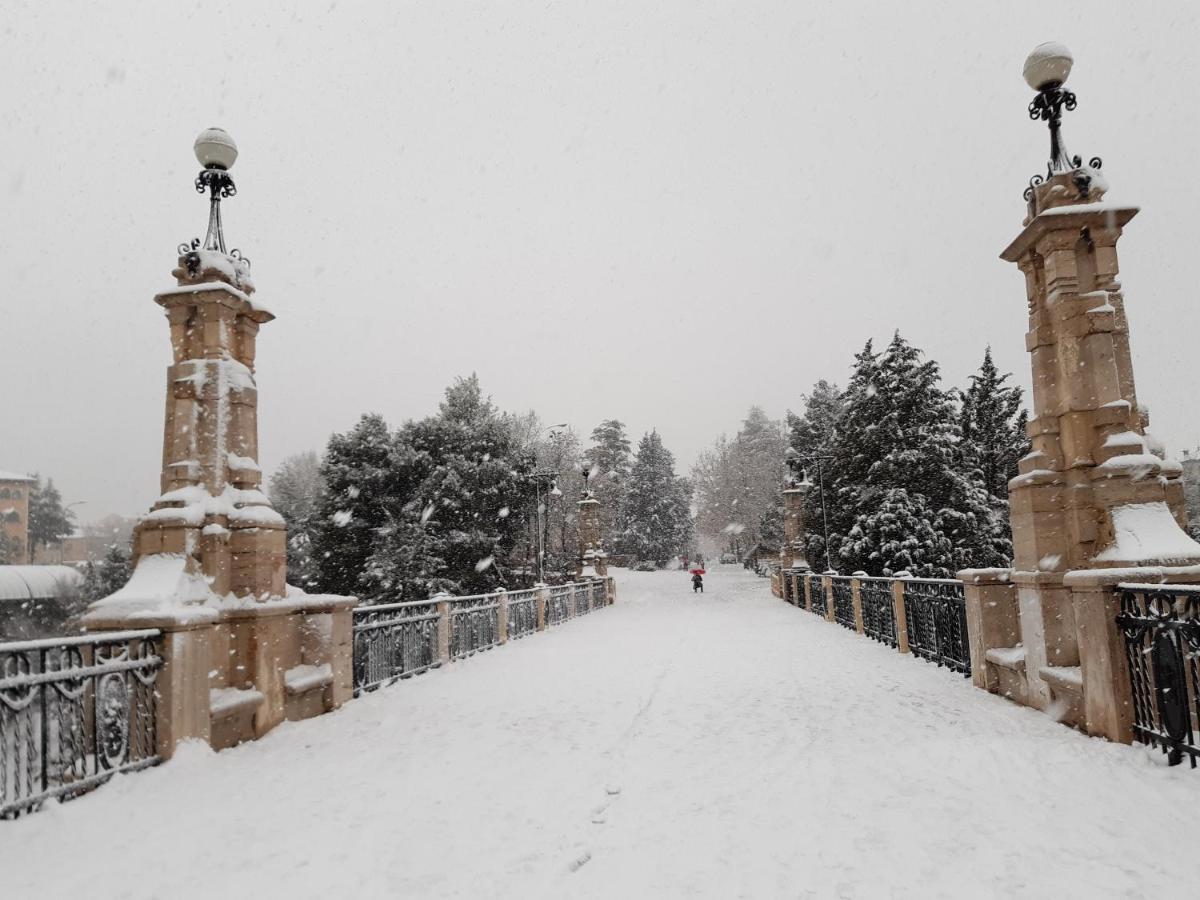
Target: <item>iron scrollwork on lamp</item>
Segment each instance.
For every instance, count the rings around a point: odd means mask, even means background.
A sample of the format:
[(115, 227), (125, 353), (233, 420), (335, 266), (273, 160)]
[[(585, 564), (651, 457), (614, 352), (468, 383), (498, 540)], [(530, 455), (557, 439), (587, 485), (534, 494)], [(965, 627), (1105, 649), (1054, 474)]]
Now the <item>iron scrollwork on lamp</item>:
[[(1092, 177), (1083, 169), (1081, 157), (1068, 155), (1062, 135), (1061, 128), (1063, 110), (1073, 111), (1077, 104), (1076, 94), (1064, 87), (1073, 65), (1073, 58), (1068, 48), (1056, 41), (1036, 46), (1026, 59), (1023, 72), (1026, 83), (1038, 93), (1028, 105), (1028, 114), (1031, 120), (1047, 122), (1050, 131), (1051, 149), (1046, 176), (1033, 175), (1023, 197), (1028, 201), (1032, 199), (1036, 187), (1055, 175), (1076, 172), (1074, 179), (1082, 197), (1086, 198)], [(1091, 169), (1100, 169), (1103, 161), (1098, 157), (1093, 157), (1088, 164)]]

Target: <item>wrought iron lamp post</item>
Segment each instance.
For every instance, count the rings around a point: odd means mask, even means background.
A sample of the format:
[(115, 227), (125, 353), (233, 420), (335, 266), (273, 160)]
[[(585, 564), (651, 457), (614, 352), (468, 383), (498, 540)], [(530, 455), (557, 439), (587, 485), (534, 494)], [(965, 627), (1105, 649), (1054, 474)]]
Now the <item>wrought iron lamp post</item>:
[(196, 158), (204, 168), (197, 177), (195, 184), (197, 192), (202, 194), (207, 190), (210, 195), (210, 213), (207, 231), (202, 249), (226, 253), (221, 217), (220, 201), (236, 195), (237, 189), (228, 171), (236, 160), (238, 153), (236, 144), (228, 133), (222, 129), (213, 127), (201, 132), (194, 144)]
[[(1028, 105), (1029, 119), (1047, 121), (1050, 133), (1051, 146), (1046, 178), (1080, 169), (1082, 165), (1081, 157), (1068, 155), (1062, 135), (1061, 126), (1063, 110), (1073, 111), (1077, 104), (1076, 95), (1063, 87), (1073, 67), (1073, 57), (1065, 45), (1054, 41), (1036, 46), (1025, 61), (1023, 72), (1026, 83), (1038, 93)], [(1027, 201), (1032, 195), (1034, 186), (1046, 180), (1040, 175), (1034, 175), (1025, 194)], [(1078, 177), (1081, 189), (1085, 194), (1091, 179), (1085, 172)], [(1099, 169), (1103, 163), (1098, 156), (1089, 161), (1090, 168)]]
[(822, 535), (827, 566), (827, 572), (833, 572), (829, 547), (829, 538), (826, 503), (823, 479), (823, 462), (835, 458), (830, 455), (814, 455), (803, 458), (790, 447), (787, 462), (794, 472), (801, 470), (801, 480), (807, 477), (800, 468), (802, 463), (810, 463), (815, 462), (817, 468), (823, 527)]

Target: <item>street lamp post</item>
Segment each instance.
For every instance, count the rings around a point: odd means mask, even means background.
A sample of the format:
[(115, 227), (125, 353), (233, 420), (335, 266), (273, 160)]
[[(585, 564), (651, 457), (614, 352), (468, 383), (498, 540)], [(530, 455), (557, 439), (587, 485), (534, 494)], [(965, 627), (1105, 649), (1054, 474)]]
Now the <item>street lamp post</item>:
[[(536, 470), (530, 475), (535, 483), (535, 488), (537, 503), (537, 540), (538, 550), (537, 555), (538, 583), (544, 583), (545, 528), (544, 507), (541, 497), (541, 492), (543, 481), (551, 486), (547, 496), (552, 495), (558, 490), (554, 480), (561, 474), (557, 471), (543, 470)], [(541, 434), (549, 433), (553, 437), (557, 436), (558, 431), (567, 427), (565, 422), (543, 428)]]
[(788, 460), (790, 464), (798, 464), (802, 462), (815, 462), (817, 466), (823, 528), (823, 540), (828, 572), (833, 570), (829, 548), (829, 535), (825, 494), (823, 480), (823, 462), (835, 458), (830, 455), (814, 455), (804, 457), (796, 456)]
[[(1050, 133), (1051, 146), (1046, 178), (1078, 170), (1075, 181), (1085, 198), (1092, 179), (1083, 167), (1081, 157), (1068, 155), (1061, 132), (1062, 112), (1075, 110), (1077, 103), (1076, 95), (1063, 87), (1073, 67), (1073, 58), (1068, 48), (1061, 43), (1049, 42), (1036, 46), (1026, 59), (1023, 72), (1027, 84), (1038, 92), (1028, 107), (1029, 119), (1047, 121)], [(1032, 200), (1034, 187), (1044, 182), (1044, 178), (1039, 174), (1032, 177), (1025, 193), (1025, 200)], [(1099, 157), (1093, 157), (1089, 162), (1089, 168), (1099, 170), (1103, 164)]]

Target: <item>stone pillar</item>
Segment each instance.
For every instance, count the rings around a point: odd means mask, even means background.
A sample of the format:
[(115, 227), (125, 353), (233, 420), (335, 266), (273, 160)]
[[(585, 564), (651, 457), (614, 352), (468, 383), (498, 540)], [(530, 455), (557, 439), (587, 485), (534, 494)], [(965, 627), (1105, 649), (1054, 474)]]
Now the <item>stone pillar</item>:
[(498, 609), (497, 612), (497, 640), (499, 644), (504, 644), (508, 642), (509, 598), (506, 590), (502, 588), (498, 593), (497, 598)]
[(804, 521), (804, 505), (806, 495), (812, 484), (806, 478), (801, 480), (789, 479), (782, 493), (784, 509), (783, 516), (783, 526), (784, 536), (780, 556), (782, 568), (809, 569), (810, 567), (806, 559), (806, 535)]
[(536, 615), (536, 631), (545, 631), (547, 622), (547, 609), (549, 602), (549, 588), (543, 584), (536, 587), (535, 603)]
[(902, 653), (911, 653), (910, 649), (905, 596), (905, 581), (897, 576), (892, 582), (893, 606), (896, 628), (898, 651)]
[[(1160, 569), (1139, 578), (1137, 568), (1200, 564), (1200, 547), (1185, 534), (1180, 465), (1156, 455), (1144, 435), (1148, 417), (1138, 405), (1116, 244), (1138, 208), (1100, 202), (1107, 186), (1097, 170), (1086, 166), (1054, 176), (1030, 189), (1024, 228), (1001, 257), (1018, 265), (1025, 277), (1029, 324), (1026, 340), (1033, 374), (1033, 416), (1027, 428), (1033, 446), (1009, 486), (1014, 549), (1014, 571), (1028, 702), (1111, 739), (1126, 739), (1121, 710), (1129, 701), (1128, 679), (1110, 658), (1117, 636), (1108, 592), (1072, 587), (1096, 582), (1078, 574), (1098, 569), (1124, 569), (1125, 580), (1162, 580)], [(1008, 625), (983, 625), (987, 640)], [(1074, 721), (1072, 711), (1086, 709), (1086, 721)]]
[(262, 474), (258, 463), (257, 394), (254, 372), (257, 335), (260, 325), (273, 320), (273, 315), (250, 299), (254, 289), (246, 261), (210, 250), (191, 250), (181, 255), (174, 273), (178, 284), (154, 297), (167, 314), (174, 360), (168, 371), (160, 497), (134, 531), (134, 560), (161, 553), (182, 555), (188, 573), (204, 575), (215, 595), (262, 598), (284, 596), (286, 584), (286, 536), (284, 523), (260, 489)]
[(335, 708), (352, 694), (352, 597), (311, 596), (286, 586), (286, 526), (262, 490), (257, 426), (256, 345), (259, 327), (274, 317), (255, 300), (248, 260), (225, 252), (218, 202), (234, 192), (227, 170), (237, 156), (232, 140), (221, 129), (209, 129), (196, 141), (197, 156), (204, 168), (197, 183), (211, 188), (209, 233), (202, 250), (198, 240), (181, 247), (173, 274), (177, 283), (154, 297), (168, 321), (172, 358), (167, 374), (160, 495), (134, 530), (134, 573), (125, 588), (93, 604), (82, 622), (88, 631), (154, 627), (164, 630), (164, 668), (159, 681), (159, 735), (164, 754), (182, 737), (200, 737), (219, 749), (261, 735), (286, 718), (304, 718)]
[(583, 497), (578, 503), (579, 554), (577, 564), (577, 579), (593, 576), (603, 577), (607, 575), (606, 559), (607, 555), (602, 546), (602, 528), (600, 510), (600, 502), (591, 490), (585, 490)]
[(864, 627), (861, 594), (861, 578), (866, 576), (865, 572), (860, 571), (853, 574), (856, 576), (851, 579), (852, 604), (854, 616), (856, 632), (860, 635), (864, 633)]
[(990, 692), (1003, 694), (1018, 702), (1025, 703), (1027, 694), (1024, 658), (1016, 593), (1011, 571), (1006, 569), (980, 569), (959, 571), (958, 578), (963, 581), (973, 684)]

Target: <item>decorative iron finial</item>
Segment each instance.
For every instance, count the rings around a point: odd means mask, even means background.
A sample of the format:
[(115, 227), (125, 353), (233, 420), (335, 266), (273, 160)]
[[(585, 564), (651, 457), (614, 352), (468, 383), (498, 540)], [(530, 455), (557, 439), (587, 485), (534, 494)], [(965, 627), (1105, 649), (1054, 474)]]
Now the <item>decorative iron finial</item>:
[[(1068, 155), (1061, 132), (1062, 110), (1073, 111), (1077, 104), (1076, 95), (1063, 87), (1073, 67), (1073, 56), (1065, 45), (1055, 42), (1046, 42), (1035, 47), (1025, 61), (1023, 75), (1028, 85), (1038, 92), (1027, 108), (1030, 119), (1046, 121), (1050, 131), (1051, 149), (1046, 178), (1080, 169), (1082, 165), (1081, 157)], [(1025, 193), (1025, 200), (1031, 200), (1035, 186), (1046, 180), (1041, 175), (1034, 175)], [(1091, 180), (1087, 175), (1079, 179), (1081, 192), (1085, 197)], [(1089, 161), (1090, 168), (1099, 169), (1103, 163), (1098, 156)]]
[(202, 194), (207, 190), (210, 194), (210, 212), (208, 228), (202, 249), (227, 253), (221, 221), (220, 200), (237, 195), (237, 189), (228, 172), (236, 160), (238, 153), (236, 144), (230, 135), (222, 129), (213, 127), (201, 132), (194, 144), (196, 158), (204, 168), (196, 178), (195, 185), (197, 192)]

